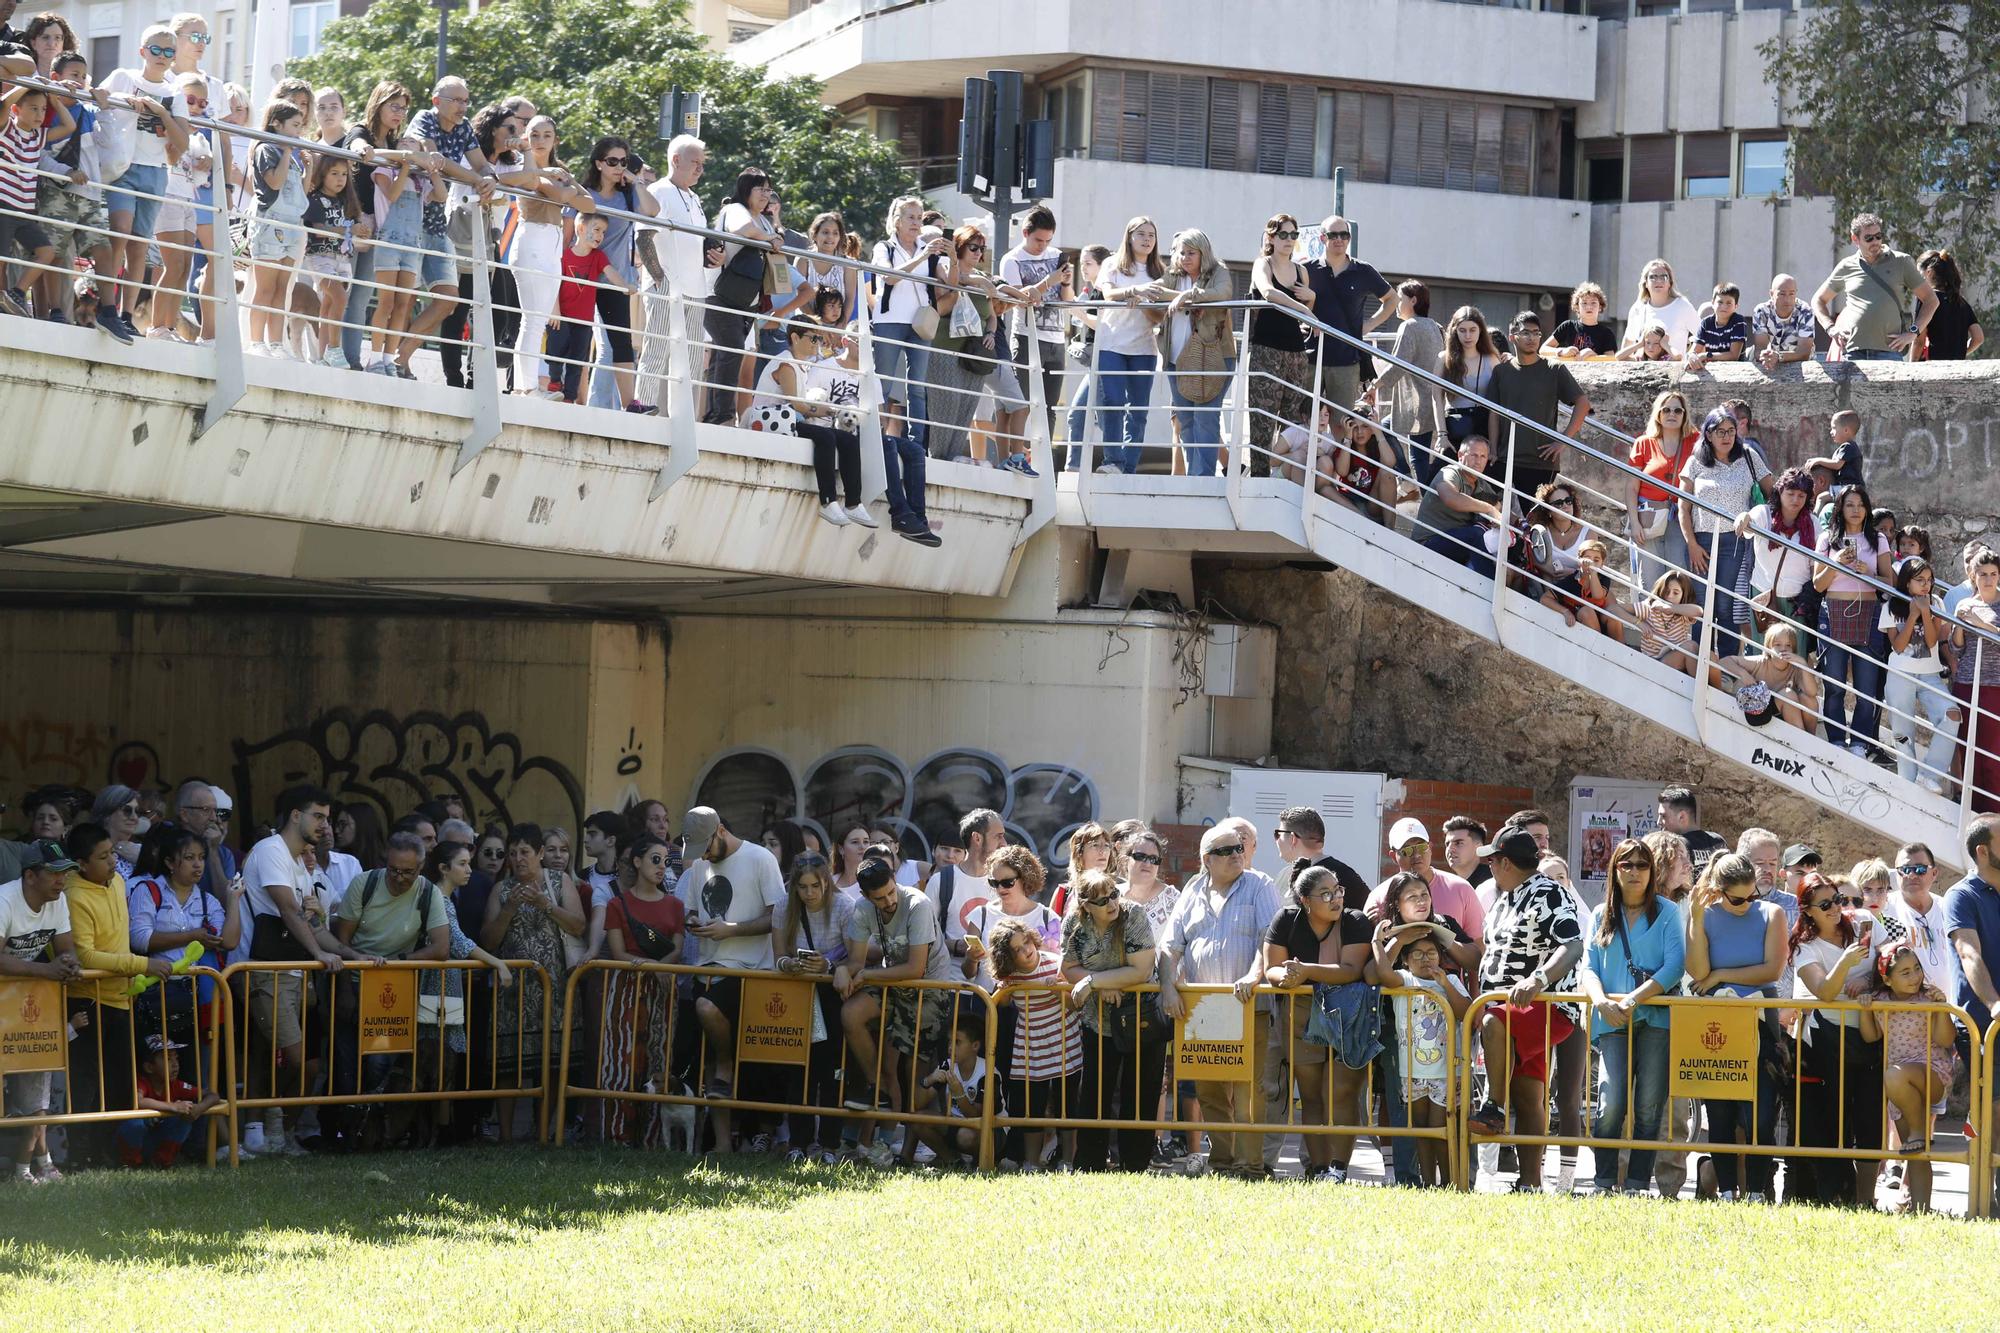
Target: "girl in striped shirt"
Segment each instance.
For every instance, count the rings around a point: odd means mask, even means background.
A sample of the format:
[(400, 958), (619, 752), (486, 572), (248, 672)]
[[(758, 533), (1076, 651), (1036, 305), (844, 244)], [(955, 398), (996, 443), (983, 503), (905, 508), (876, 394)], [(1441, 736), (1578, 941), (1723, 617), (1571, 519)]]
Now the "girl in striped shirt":
[[(1082, 1052), (1079, 1014), (1067, 1008), (1068, 990), (1061, 974), (1061, 956), (1045, 949), (1038, 933), (1019, 920), (1007, 920), (995, 926), (987, 939), (992, 968), (1003, 988), (1028, 985), (1035, 988), (1015, 991), (1009, 997), (1019, 1010), (1006, 1089), (1020, 1088), (1021, 1102), (1013, 1113), (1033, 1117), (1060, 1116), (1066, 1113), (1066, 1080), (1080, 1072)], [(1023, 1171), (1037, 1171), (1046, 1145), (1047, 1131), (1026, 1132)]]

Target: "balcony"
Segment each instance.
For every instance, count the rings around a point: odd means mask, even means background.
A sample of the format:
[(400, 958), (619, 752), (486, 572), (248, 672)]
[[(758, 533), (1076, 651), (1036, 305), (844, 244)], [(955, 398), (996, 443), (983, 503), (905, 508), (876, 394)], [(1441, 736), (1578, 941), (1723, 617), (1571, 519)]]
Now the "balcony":
[[(826, 0), (729, 50), (739, 63), (768, 66), (773, 77), (805, 75), (822, 81), (836, 104), (867, 93), (908, 96), (954, 96), (965, 78), (999, 66), (1037, 75), (1088, 57), (1424, 88), (1447, 88), (1583, 104), (1597, 96), (1596, 20), (1505, 6), (1421, 0), (1344, 0), (1336, 9), (1319, 0), (1256, 0), (1222, 7), (1196, 0), (1170, 0), (1148, 7), (1144, 22), (1134, 23), (1131, 6), (1112, 0), (1024, 0), (1001, 6), (983, 0)], [(1295, 33), (1326, 33), (1328, 41), (1286, 41)], [(1347, 39), (1335, 40), (1328, 27), (1335, 16)]]

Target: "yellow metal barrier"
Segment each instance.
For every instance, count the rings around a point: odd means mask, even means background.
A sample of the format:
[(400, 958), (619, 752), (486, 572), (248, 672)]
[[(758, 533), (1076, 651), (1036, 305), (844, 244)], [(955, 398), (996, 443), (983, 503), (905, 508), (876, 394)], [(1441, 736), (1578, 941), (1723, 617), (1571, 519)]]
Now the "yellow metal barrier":
[[(137, 1108), (135, 1100), (149, 1034), (194, 1052), (194, 1069), (181, 1064), (176, 1079), (223, 1098), (198, 1116), (206, 1127), (205, 1161), (214, 1166), (221, 1122), (227, 1117), (227, 1084), (218, 1085), (216, 1070), (230, 1024), (230, 1011), (220, 972), (199, 965), (167, 978), (147, 978), (147, 990), (135, 995), (130, 988), (141, 979), (93, 970), (82, 971), (72, 982), (11, 976), (0, 978), (0, 1075), (9, 1081), (48, 1078), (61, 1072), (65, 1110), (0, 1119), (0, 1139), (11, 1144), (14, 1130), (63, 1125), (92, 1135), (98, 1128), (174, 1119), (172, 1111)], [(98, 1110), (76, 1110), (80, 1089)], [(204, 982), (212, 988), (210, 1004), (202, 1005), (198, 995)], [(89, 983), (89, 994), (73, 994), (68, 985)]]
[[(570, 972), (567, 1003), (573, 1011), (581, 986), (602, 977), (606, 990), (598, 1011), (596, 1087), (571, 1078), (573, 1027), (565, 1030), (561, 1064), (564, 1075), (557, 1092), (555, 1141), (564, 1142), (570, 1098), (655, 1107), (692, 1107), (717, 1112), (743, 1111), (975, 1130), (979, 1166), (991, 1169), (993, 1079), (984, 1081), (978, 1118), (906, 1109), (923, 1099), (926, 1062), (949, 1057), (951, 1034), (964, 1007), (971, 1005), (990, 1053), (998, 1019), (991, 996), (969, 984), (924, 979), (868, 985), (855, 998), (887, 991), (912, 996), (911, 1033), (942, 1030), (944, 1039), (928, 1038), (907, 1062), (907, 1079), (883, 1081), (890, 1050), (904, 1050), (891, 1026), (891, 1005), (879, 1005), (871, 1018), (873, 1055), (857, 1062), (841, 1006), (829, 1020), (816, 988), (832, 986), (830, 977), (692, 965), (594, 959)], [(712, 1051), (708, 1027), (683, 1009), (706, 995), (681, 996), (681, 978), (729, 986), (717, 995), (717, 1006), (736, 1005), (731, 1052)], [(743, 1063), (801, 1069), (801, 1096), (796, 1100), (745, 1095)], [(835, 1042), (840, 1091), (831, 1102), (812, 1099), (814, 1047)], [(605, 1138), (658, 1144), (664, 1129), (649, 1121), (633, 1128), (612, 1117)], [(890, 1106), (854, 1105), (857, 1076), (890, 1098)], [(924, 1023), (926, 1006), (951, 1005), (943, 1022)], [(606, 1031), (622, 1016), (631, 1029), (609, 1043)], [(826, 1028), (816, 1043), (815, 1026)]]
[(1976, 1050), (1968, 1116), (1975, 1130), (1975, 1155), (1969, 1194), (1977, 1203), (1969, 1206), (1974, 1216), (1991, 1218), (1994, 1214), (1995, 1171), (2000, 1168), (2000, 1149), (1996, 1148), (1994, 1131), (2000, 1119), (1992, 1110), (1996, 1091), (1994, 1062), (2000, 1055), (2000, 1017), (1990, 1023)]
[[(444, 973), (491, 974), (492, 968), (477, 960), (396, 960), (379, 963), (348, 961), (332, 972), (317, 962), (242, 962), (225, 969), (225, 982), (243, 981), (249, 1014), (240, 1044), (230, 1043), (231, 1097), (228, 1108), (233, 1162), (242, 1110), (492, 1100), (507, 1108), (502, 1126), (512, 1120), (512, 1102), (531, 1099), (538, 1105), (537, 1138), (546, 1142), (549, 1130), (549, 1068), (554, 989), (544, 968), (530, 960), (504, 960), (513, 977), (508, 989), (494, 988), (488, 1008), (488, 1059), (484, 1086), (475, 1086), (471, 1049), (454, 1056), (448, 1049), (453, 1029), (469, 1029), (471, 997), (445, 995)], [(366, 1088), (368, 1061), (393, 1061), (388, 1078), (407, 1067), (409, 1089)], [(502, 1015), (511, 1007), (512, 1060), (502, 1058)], [(326, 1092), (313, 1092), (315, 1066), (324, 1065)], [(253, 1056), (253, 1037), (263, 1049)]]
[[(1949, 1016), (1967, 1032), (1975, 1030), (1967, 1012), (1955, 1005), (1930, 1002), (1819, 1000), (1756, 997), (1660, 996), (1644, 1001), (1645, 1006), (1669, 1009), (1669, 1031), (1681, 1033), (1679, 1041), (1704, 1044), (1705, 1055), (1690, 1051), (1682, 1061), (1690, 1074), (1712, 1079), (1718, 1091), (1748, 1090), (1749, 1098), (1675, 1091), (1675, 1056), (1670, 1048), (1666, 1116), (1671, 1117), (1674, 1097), (1703, 1101), (1750, 1100), (1749, 1141), (1649, 1139), (1479, 1131), (1472, 1121), (1483, 1101), (1477, 1096), (1475, 1060), (1464, 1065), (1460, 1116), (1454, 1126), (1462, 1135), (1458, 1159), (1466, 1173), (1460, 1184), (1471, 1189), (1475, 1147), (1480, 1143), (1617, 1151), (1639, 1149), (1661, 1154), (1702, 1152), (1778, 1159), (1962, 1164), (1969, 1169), (1968, 1212), (1983, 1216), (1990, 1201), (1990, 1179), (1981, 1186), (1979, 1160), (1993, 1151), (1983, 1128), (1961, 1153), (1939, 1153), (1933, 1141), (1930, 1108), (1944, 1094), (1946, 1082), (1927, 1065), (1923, 1092), (1925, 1151), (1914, 1155), (1887, 1145), (1889, 1094), (1886, 1078), (1880, 1088), (1884, 1144), (1875, 1148), (1841, 1146), (1847, 1138), (1847, 1041), (1839, 1040), (1835, 1078), (1830, 1093), (1835, 1108), (1833, 1146), (1800, 1144), (1796, 1115), (1789, 1145), (1758, 1141), (1756, 1099), (1762, 1077), (1763, 1011), (1890, 1014), (1914, 1012)], [(1587, 994), (1538, 994), (1543, 1049), (1552, 1058), (1553, 1005), (1572, 1004), (1582, 1013), (1581, 1031), (1590, 1034), (1593, 1006)], [(1789, 1097), (1799, 1107), (1808, 1084), (1805, 1074), (1805, 1024), (1802, 1018), (1784, 1037), (1790, 1043), (1791, 1075), (1776, 1095)], [(1480, 1026), (1490, 1007), (1506, 1003), (1506, 993), (1495, 991), (1477, 995), (1461, 1026), (1465, 1049), (1484, 1048)], [(1990, 1075), (1997, 1022), (1967, 1071), (1975, 1106)], [(1512, 1079), (1496, 1087), (1488, 1070), (1489, 1096), (1513, 1119)], [(1582, 1110), (1586, 1130), (1594, 1120), (1598, 1084), (1586, 1077)], [(1503, 1025), (1498, 1041), (1510, 1072), (1515, 1058), (1513, 1028)], [(1633, 1109), (1634, 1062), (1627, 1060), (1625, 1107)]]
[[(1229, 985), (1187, 984), (1177, 987), (1191, 1016), (1207, 997), (1230, 997), (1218, 1016), (1243, 1034), (1236, 1040), (1214, 1038), (1201, 1018), (1202, 1036), (1184, 1041), (1185, 1023), (1164, 1019), (1160, 1033), (1169, 1090), (1178, 1079), (1247, 1085), (1247, 1104), (1261, 1108), (1250, 1120), (1192, 1122), (1151, 1116), (1106, 1116), (1104, 1102), (1108, 1016), (1115, 995), (1157, 996), (1156, 982), (1114, 993), (1095, 993), (1083, 1002), (1099, 1006), (1098, 1027), (1082, 1029), (1083, 1055), (1078, 1075), (1056, 1081), (1054, 1114), (1032, 1113), (1028, 1082), (1018, 1074), (1007, 1079), (1008, 1108), (993, 1117), (995, 1130), (1161, 1131), (1185, 1130), (1250, 1139), (1300, 1133), (1307, 1174), (1327, 1163), (1317, 1161), (1321, 1139), (1330, 1162), (1344, 1139), (1372, 1137), (1382, 1149), (1385, 1173), (1391, 1173), (1392, 1140), (1406, 1138), (1437, 1147), (1434, 1163), (1419, 1163), (1425, 1178), (1444, 1184), (1458, 1179), (1458, 1108), (1446, 1104), (1438, 1124), (1392, 1126), (1375, 1117), (1378, 1055), (1358, 1070), (1343, 1064), (1327, 1047), (1304, 1040), (1305, 1012), (1313, 1002), (1314, 988), (1259, 985), (1251, 1002), (1236, 1001)], [(1459, 1026), (1447, 1008), (1440, 1031), (1447, 1103), (1458, 1084)], [(1069, 984), (1041, 982), (1004, 985), (995, 995), (998, 1005), (1039, 993), (1060, 993), (1067, 1009)], [(1417, 1046), (1417, 1007), (1406, 1006), (1402, 1025), (1399, 1042), (1384, 1048), (1399, 1051)], [(1282, 1043), (1285, 1085), (1272, 1096), (1265, 1085), (1271, 1053)], [(1144, 1040), (1137, 1040), (1130, 1054), (1135, 1074), (1126, 1087), (1143, 1088)], [(1251, 1005), (1264, 998), (1283, 1008), (1286, 1020), (1280, 1034), (1275, 1016), (1252, 1014)], [(1428, 998), (1437, 1001), (1429, 991), (1381, 987), (1380, 1000)], [(1406, 1071), (1399, 1073), (1406, 1122), (1414, 1095), (1423, 1091)], [(1322, 1054), (1318, 1075), (1304, 1074), (1298, 1056), (1302, 1045)], [(1095, 1090), (1091, 1107), (1072, 1106), (1071, 1081)], [(1028, 1063), (1036, 1056), (1031, 1033), (1022, 1027), (1021, 1054)], [(1192, 1067), (1205, 1062), (1226, 1078), (1200, 1079)], [(1335, 1111), (1359, 1107), (1361, 1118), (1339, 1119)], [(1269, 1108), (1282, 1100), (1283, 1120), (1269, 1118)], [(1224, 1161), (1259, 1169), (1262, 1161), (1236, 1163), (1233, 1150)], [(1111, 1040), (1113, 1063), (1125, 1059)], [(1240, 1020), (1228, 1012), (1240, 1004)]]

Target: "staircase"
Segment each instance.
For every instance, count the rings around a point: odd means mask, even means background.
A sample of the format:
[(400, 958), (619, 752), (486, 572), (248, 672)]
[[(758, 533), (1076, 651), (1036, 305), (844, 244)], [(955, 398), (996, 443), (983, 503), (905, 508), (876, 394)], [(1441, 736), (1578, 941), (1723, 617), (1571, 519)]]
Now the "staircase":
[(1526, 659), (1894, 842), (1925, 841), (1948, 860), (1960, 841), (1961, 806), (1829, 742), (1777, 721), (1759, 729), (1747, 725), (1728, 692), (1696, 687), (1695, 679), (1597, 633), (1566, 627), (1559, 613), (1450, 561), (1421, 544), (1287, 480), (1241, 476), (1222, 478), (1094, 475), (1066, 473), (1057, 522), (1092, 527), (1102, 545), (1190, 551), (1311, 555), (1364, 578), (1386, 592)]

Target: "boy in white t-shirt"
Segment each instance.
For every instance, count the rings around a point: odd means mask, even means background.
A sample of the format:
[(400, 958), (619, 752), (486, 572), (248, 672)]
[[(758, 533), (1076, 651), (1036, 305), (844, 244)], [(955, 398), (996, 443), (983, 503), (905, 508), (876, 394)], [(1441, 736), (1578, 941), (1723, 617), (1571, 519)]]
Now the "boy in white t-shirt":
[[(0, 978), (62, 982), (75, 978), (81, 970), (72, 939), (70, 919), (63, 891), (67, 876), (76, 864), (55, 841), (45, 840), (29, 845), (21, 878), (0, 886)], [(47, 1108), (52, 1076), (49, 1072), (6, 1074), (0, 1081), (4, 1086), (4, 1111), (7, 1116), (35, 1116)], [(59, 1179), (49, 1158), (43, 1133), (31, 1128), (14, 1136), (10, 1146), (15, 1178), (25, 1181)], [(60, 1022), (61, 1006), (58, 1002), (45, 1017), (48, 1023)]]
[[(130, 318), (139, 296), (138, 284), (166, 190), (168, 163), (178, 161), (188, 146), (188, 129), (177, 113), (177, 92), (168, 71), (179, 45), (172, 28), (155, 23), (142, 33), (139, 67), (115, 69), (94, 92), (95, 99), (114, 132), (113, 140), (129, 151), (125, 163), (106, 190), (105, 200), (114, 237), (111, 271), (128, 275), (119, 288), (123, 303), (122, 322), (130, 335), (138, 336)], [(117, 163), (104, 163), (107, 176)]]
[[(941, 1099), (948, 1116), (969, 1120), (979, 1116), (987, 1067), (984, 1057), (984, 1023), (981, 1015), (966, 1011), (956, 1021), (950, 1058), (920, 1082), (913, 1111), (928, 1111)], [(965, 1160), (977, 1151), (978, 1135), (972, 1128), (953, 1128), (948, 1132), (936, 1126), (918, 1125), (916, 1134), (906, 1138), (902, 1161), (913, 1162), (916, 1143), (921, 1142), (932, 1150), (941, 1165), (951, 1165)]]

